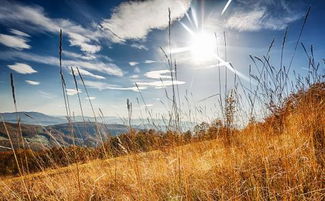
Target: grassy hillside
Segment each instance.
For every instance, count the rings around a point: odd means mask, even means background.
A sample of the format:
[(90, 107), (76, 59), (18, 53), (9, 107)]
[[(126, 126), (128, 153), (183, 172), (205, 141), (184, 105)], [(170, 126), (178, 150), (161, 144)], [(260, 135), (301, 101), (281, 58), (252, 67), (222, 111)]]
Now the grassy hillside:
[(202, 136), (215, 134), (216, 140), (205, 140), (203, 136), (200, 141), (181, 146), (162, 146), (154, 151), (137, 153), (128, 151), (127, 143), (119, 143), (127, 151), (126, 155), (105, 160), (98, 160), (90, 161), (84, 164), (73, 164), (64, 168), (47, 170), (37, 173), (15, 178), (3, 179), (0, 184), (0, 197), (4, 200), (117, 200), (325, 200), (325, 138), (324, 134), (325, 117), (323, 113), (325, 109), (325, 83), (321, 83), (312, 86), (308, 91), (301, 91), (289, 97), (278, 111), (270, 115), (262, 122), (252, 122), (245, 128), (241, 130), (233, 130), (229, 133), (211, 127), (207, 130), (200, 130)]
[[(116, 124), (106, 124), (87, 122), (73, 122), (73, 134), (71, 131), (72, 128), (70, 124), (60, 124), (48, 126), (44, 126), (23, 124), (20, 125), (21, 133), (25, 140), (25, 144), (24, 146), (21, 140), (19, 126), (15, 123), (5, 123), (11, 137), (13, 144), (15, 148), (21, 148), (25, 147), (33, 150), (42, 150), (53, 147), (74, 145), (73, 144), (84, 146), (96, 146), (99, 142), (99, 138), (97, 134), (97, 129), (105, 139), (109, 136), (115, 136), (124, 133), (128, 132), (128, 127), (124, 125)], [(10, 148), (10, 142), (3, 123), (1, 123), (0, 126), (0, 146), (0, 151), (8, 151), (7, 147)]]
[[(26, 142), (25, 146), (31, 149), (36, 150), (40, 150), (44, 148), (49, 147), (56, 146), (56, 142), (53, 139), (55, 138), (58, 143), (63, 145), (67, 145), (66, 141), (71, 137), (63, 135), (57, 132), (50, 133), (46, 131), (46, 128), (41, 126), (33, 125), (21, 124), (19, 130), (17, 123), (5, 123), (13, 144), (16, 149), (23, 147), (23, 143), (20, 136), (20, 131)], [(11, 147), (9, 139), (7, 134), (6, 129), (2, 122), (0, 125), (0, 145), (4, 147)], [(0, 148), (1, 151), (8, 151), (8, 149)]]

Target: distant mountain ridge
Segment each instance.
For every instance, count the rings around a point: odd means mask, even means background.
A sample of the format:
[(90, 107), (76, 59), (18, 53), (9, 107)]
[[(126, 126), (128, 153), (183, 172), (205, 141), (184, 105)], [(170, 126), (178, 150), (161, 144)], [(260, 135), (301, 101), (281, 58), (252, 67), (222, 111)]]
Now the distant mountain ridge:
[[(93, 147), (98, 145), (101, 141), (102, 138), (104, 140), (108, 138), (106, 137), (119, 135), (128, 131), (128, 127), (124, 125), (116, 124), (105, 124), (89, 122), (75, 122), (71, 124), (67, 123), (47, 126), (35, 125), (21, 124), (21, 132), (23, 137), (27, 143), (28, 147), (34, 150), (40, 150), (46, 148), (61, 146), (67, 146), (72, 145)], [(9, 139), (6, 130), (7, 129), (12, 140), (15, 148), (22, 148), (21, 140), (17, 123), (11, 123), (5, 122), (6, 128), (4, 126), (1, 122), (0, 127), (0, 151), (8, 151), (11, 147)]]
[(1, 116), (4, 118), (5, 122), (13, 123), (17, 123), (17, 118), (20, 118), (20, 122), (24, 124), (37, 125), (42, 125), (44, 126), (58, 124), (67, 123), (67, 120), (63, 118), (52, 116), (37, 112), (13, 112), (11, 113), (0, 113), (0, 117)]
[[(18, 127), (17, 122), (17, 118), (20, 119), (22, 134), (24, 138), (32, 149), (37, 150), (43, 149), (44, 147), (67, 146), (74, 144), (80, 146), (88, 146), (90, 147), (97, 146), (101, 138), (105, 139), (109, 136), (116, 136), (128, 132), (129, 127), (124, 124), (123, 119), (119, 119), (115, 117), (105, 117), (99, 122), (95, 123), (93, 118), (89, 117), (85, 117), (85, 122), (80, 122), (80, 117), (75, 118), (71, 125), (64, 117), (56, 117), (36, 112), (18, 112), (16, 113), (0, 113), (0, 114), (4, 119), (8, 130), (15, 147), (21, 147)], [(132, 122), (132, 128), (139, 130), (152, 128), (157, 130), (166, 131), (168, 127), (163, 119), (153, 119), (150, 123), (145, 119), (134, 119)], [(7, 151), (10, 146), (9, 139), (3, 124), (0, 124), (0, 151)], [(195, 124), (191, 122), (181, 122), (181, 126), (184, 130), (188, 130), (194, 127)]]
[[(65, 116), (52, 116), (37, 112), (16, 112), (18, 113), (12, 112), (14, 113), (0, 113), (0, 116), (3, 116), (5, 122), (13, 123), (17, 123), (17, 116), (19, 116), (21, 124), (34, 125), (40, 125), (45, 126), (63, 124), (69, 123), (68, 122)], [(132, 127), (140, 129), (148, 129), (152, 128), (158, 130), (167, 130), (168, 125), (168, 121), (161, 119), (151, 119), (149, 123), (147, 119), (143, 119), (133, 118), (132, 121)], [(107, 124), (114, 124), (127, 125), (127, 120), (125, 119), (113, 116), (104, 116), (103, 118), (97, 119), (98, 123)], [(190, 130), (197, 124), (193, 122), (183, 121), (180, 123), (183, 130)], [(84, 116), (85, 122), (95, 122), (94, 117)], [(83, 118), (80, 116), (76, 116), (71, 120), (74, 122), (82, 122)]]

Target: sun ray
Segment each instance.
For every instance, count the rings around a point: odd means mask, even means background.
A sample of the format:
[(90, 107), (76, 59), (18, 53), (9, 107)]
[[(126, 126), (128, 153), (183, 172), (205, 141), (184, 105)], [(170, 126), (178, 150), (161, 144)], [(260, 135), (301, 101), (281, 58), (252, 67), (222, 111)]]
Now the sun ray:
[(228, 1), (222, 11), (221, 15), (223, 15), (229, 6), (232, 1), (233, 0), (228, 0)]
[(198, 25), (198, 21), (195, 9), (191, 8), (191, 14), (195, 24), (196, 28), (200, 27)]
[(183, 8), (185, 15), (187, 19), (190, 23), (192, 26), (193, 24), (193, 23), (192, 19), (191, 19), (187, 9), (184, 5), (183, 3), (179, 2), (180, 6)]
[(186, 31), (187, 31), (192, 35), (196, 34), (188, 27), (188, 26), (181, 22), (180, 23)]
[[(229, 70), (240, 77), (246, 81), (248, 81), (249, 83), (250, 79), (248, 77), (243, 74), (232, 67), (229, 62), (226, 61), (221, 58), (217, 55), (215, 55), (215, 56), (220, 63), (219, 65), (222, 66), (224, 66)], [(255, 82), (254, 84), (256, 84)]]
[(193, 25), (193, 22), (188, 13), (186, 11), (185, 15), (188, 20), (190, 23), (191, 24)]

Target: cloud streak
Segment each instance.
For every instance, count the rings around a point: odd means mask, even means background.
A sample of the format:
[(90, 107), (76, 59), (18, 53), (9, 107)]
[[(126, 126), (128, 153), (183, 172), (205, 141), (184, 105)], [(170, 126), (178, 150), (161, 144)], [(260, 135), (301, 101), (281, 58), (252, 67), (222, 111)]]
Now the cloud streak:
[(36, 73), (37, 71), (33, 69), (30, 65), (22, 63), (14, 63), (16, 64), (9, 65), (7, 66), (11, 69), (17, 72), (17, 73), (24, 74), (29, 74)]
[(182, 85), (186, 83), (187, 82), (175, 80), (173, 82), (170, 80), (166, 80), (164, 81), (153, 81), (143, 82), (145, 81), (135, 82), (139, 85), (137, 86), (144, 87), (153, 87), (157, 89), (164, 88), (168, 86), (172, 86), (173, 84), (176, 85)]
[(255, 10), (248, 12), (244, 12), (240, 11), (233, 15), (227, 20), (226, 27), (233, 29), (235, 29), (241, 31), (257, 31), (265, 29), (274, 30), (281, 30), (285, 29), (288, 25), (288, 24), (301, 18), (301, 15), (297, 15), (285, 17), (281, 19), (280, 19), (276, 17), (272, 17), (268, 15), (268, 11), (265, 9), (258, 9), (260, 10)]
[(79, 93), (83, 93), (82, 92), (79, 88), (79, 90), (73, 89), (66, 89), (66, 91), (67, 95), (71, 96), (75, 95)]
[(25, 82), (31, 85), (38, 85), (41, 83), (36, 81), (30, 80), (25, 80)]
[[(79, 69), (80, 74), (86, 76), (91, 77), (97, 79), (101, 79), (99, 80), (105, 79), (105, 77), (98, 75), (92, 73), (88, 71), (83, 69)], [(72, 72), (71, 73), (72, 75)]]
[[(104, 82), (94, 81), (85, 80), (85, 85), (91, 88), (95, 88), (99, 90), (113, 90), (130, 91), (138, 91), (137, 87), (123, 87), (116, 85), (109, 84)], [(139, 87), (140, 90), (146, 89), (146, 87)]]
[(91, 97), (87, 97), (84, 99), (89, 100), (95, 100), (97, 98), (93, 96), (89, 96)]
[(130, 61), (129, 64), (130, 66), (134, 66), (139, 64), (139, 63), (134, 61)]
[[(170, 70), (157, 70), (155, 71), (150, 71), (145, 73), (144, 75), (149, 78), (156, 79), (171, 79), (170, 72)], [(170, 75), (165, 75), (168, 74)]]
[[(117, 76), (118, 77), (122, 77), (124, 74), (122, 70), (119, 67), (112, 63), (106, 63), (99, 61), (91, 61), (75, 60), (71, 60), (67, 59), (62, 61), (63, 66), (68, 69), (70, 69), (71, 65), (73, 67), (78, 67), (86, 71), (83, 71), (84, 75), (99, 79), (103, 79), (103, 76), (99, 76), (89, 72), (88, 70), (96, 71), (111, 75)], [(2, 54), (0, 54), (0, 59), (3, 60), (9, 60), (22, 59), (26, 61), (30, 61), (48, 65), (57, 66), (58, 66), (58, 58), (51, 56), (42, 56), (30, 53), (21, 52), (15, 51), (8, 51), (6, 52), (2, 52)]]
[(19, 35), (17, 36), (12, 35), (0, 34), (0, 43), (8, 47), (9, 47), (20, 50), (23, 49), (29, 49), (32, 47), (26, 43), (29, 42), (26, 39)]
[(132, 43), (130, 46), (137, 49), (142, 50), (146, 50), (147, 52), (148, 48), (144, 45), (136, 43)]
[(62, 52), (64, 56), (66, 56), (70, 58), (85, 60), (92, 60), (96, 59), (96, 56), (92, 55), (84, 55), (73, 52), (63, 50)]
[(150, 60), (145, 60), (144, 63), (147, 64), (156, 63), (158, 61)]
[(21, 31), (14, 29), (12, 29), (9, 31), (13, 34), (18, 35), (16, 36), (26, 37), (30, 37), (30, 35)]

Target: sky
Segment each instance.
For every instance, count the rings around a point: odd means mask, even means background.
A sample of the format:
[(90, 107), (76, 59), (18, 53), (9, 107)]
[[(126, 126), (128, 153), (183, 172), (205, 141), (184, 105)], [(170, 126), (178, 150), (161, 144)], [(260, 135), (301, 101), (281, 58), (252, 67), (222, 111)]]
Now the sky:
[[(67, 93), (74, 115), (81, 115), (77, 99), (79, 92), (85, 115), (92, 116), (87, 96), (79, 78), (78, 80), (80, 91), (76, 90), (70, 68), (79, 68), (96, 111), (100, 108), (106, 116), (127, 116), (126, 100), (129, 99), (133, 104), (133, 117), (142, 117), (146, 115), (144, 110), (150, 110), (157, 117), (168, 114), (171, 109), (171, 80), (169, 66), (163, 52), (170, 53), (177, 66), (177, 80), (173, 80), (179, 92), (179, 105), (184, 108), (199, 107), (206, 111), (203, 118), (212, 118), (219, 115), (215, 108), (215, 98), (204, 99), (218, 92), (218, 69), (227, 69), (230, 81), (235, 73), (227, 68), (230, 62), (236, 70), (236, 74), (242, 79), (244, 84), (248, 84), (248, 69), (251, 62), (249, 55), (263, 56), (274, 38), (275, 42), (271, 53), (274, 58), (272, 62), (278, 63), (282, 40), (285, 30), (288, 29), (287, 45), (284, 54), (284, 62), (286, 66), (294, 52), (295, 45), (309, 5), (311, 10), (300, 41), (308, 46), (313, 45), (315, 58), (321, 60), (325, 51), (325, 26), (321, 23), (325, 16), (325, 2), (318, 0), (209, 0), (176, 0), (110, 1), (100, 0), (96, 1), (78, 0), (46, 1), (37, 0), (11, 1), (2, 0), (0, 10), (0, 112), (13, 112), (15, 109), (12, 101), (9, 75), (13, 73), (15, 84), (18, 110), (40, 112), (51, 115), (66, 115), (59, 72), (59, 30), (62, 29), (63, 34), (62, 49), (62, 65), (67, 87)], [(293, 70), (301, 74), (306, 74), (307, 58), (299, 45), (293, 64)], [(169, 45), (169, 23), (168, 8), (171, 12), (170, 41)], [(221, 75), (222, 86), (225, 82), (225, 76)], [(226, 38), (226, 48), (224, 48), (224, 34)]]

